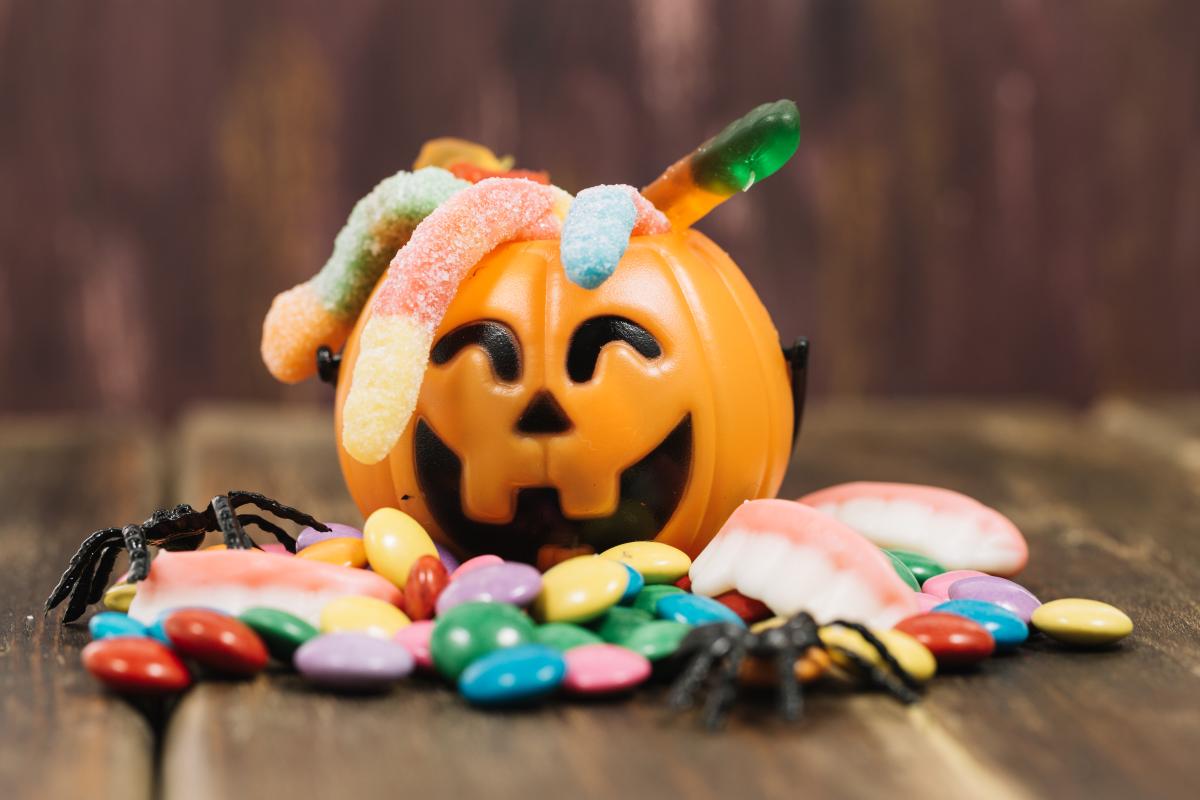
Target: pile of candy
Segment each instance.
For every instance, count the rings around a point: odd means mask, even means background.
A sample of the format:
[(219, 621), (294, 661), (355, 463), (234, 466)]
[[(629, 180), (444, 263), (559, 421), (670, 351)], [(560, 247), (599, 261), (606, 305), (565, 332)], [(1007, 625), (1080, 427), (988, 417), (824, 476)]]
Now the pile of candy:
[[(297, 553), (223, 550), (159, 554), (147, 580), (135, 586), (119, 582), (104, 595), (110, 611), (93, 616), (83, 662), (91, 673), (117, 691), (151, 693), (182, 691), (201, 672), (248, 677), (262, 671), (272, 657), (320, 687), (353, 691), (380, 691), (419, 668), (453, 682), (467, 702), (482, 706), (521, 704), (554, 694), (603, 695), (626, 692), (651, 678), (701, 626), (759, 633), (784, 624), (790, 615), (807, 610), (820, 622), (820, 647), (798, 654), (796, 679), (807, 683), (823, 676), (855, 681), (865, 664), (893, 671), (906, 682), (926, 682), (940, 669), (958, 668), (1015, 648), (1029, 637), (1030, 625), (1053, 639), (1075, 646), (1109, 645), (1129, 634), (1133, 624), (1120, 610), (1094, 600), (1064, 599), (1043, 604), (1018, 583), (971, 568), (948, 570), (926, 553), (879, 548), (866, 537), (900, 537), (922, 550), (944, 548), (952, 527), (967, 542), (956, 545), (967, 560), (1006, 558), (993, 539), (999, 530), (1012, 552), (1024, 553), (1024, 540), (999, 513), (945, 490), (880, 484), (850, 484), (805, 498), (818, 506), (783, 500), (754, 500), (741, 506), (697, 559), (660, 542), (634, 541), (596, 555), (570, 557), (545, 571), (485, 554), (459, 564), (410, 517), (394, 508), (376, 511), (360, 531), (342, 524), (300, 533)], [(744, 685), (772, 684), (778, 674), (751, 654), (733, 668)], [(853, 529), (834, 516), (831, 497), (838, 497), (843, 516), (871, 517), (861, 506), (876, 503), (885, 511), (866, 531)], [(917, 518), (926, 532), (945, 528), (934, 543), (908, 527)], [(839, 618), (862, 622), (865, 632), (829, 623)]]

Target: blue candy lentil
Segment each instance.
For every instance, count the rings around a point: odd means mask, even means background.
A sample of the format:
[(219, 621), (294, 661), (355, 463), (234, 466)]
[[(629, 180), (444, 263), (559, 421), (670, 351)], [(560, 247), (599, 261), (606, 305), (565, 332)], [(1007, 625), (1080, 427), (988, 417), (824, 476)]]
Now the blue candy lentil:
[(954, 614), (968, 618), (984, 627), (994, 638), (997, 650), (1001, 651), (1013, 649), (1028, 638), (1028, 627), (1018, 616), (996, 604), (976, 599), (955, 599), (943, 602), (933, 607), (932, 611)]
[(628, 564), (621, 562), (626, 568), (629, 574), (629, 580), (625, 591), (618, 603), (624, 605), (628, 605), (632, 604), (638, 594), (645, 587), (645, 581), (643, 575)]
[(563, 681), (566, 673), (566, 662), (558, 650), (542, 645), (521, 645), (495, 651), (471, 663), (459, 676), (458, 687), (463, 697), (474, 705), (487, 706), (517, 705), (540, 699), (554, 692)]
[(148, 635), (147, 626), (123, 613), (113, 612), (101, 612), (92, 617), (89, 622), (89, 630), (93, 639), (98, 640), (114, 637), (144, 637)]
[(721, 622), (731, 622), (745, 628), (745, 623), (734, 611), (712, 598), (686, 593), (664, 595), (659, 599), (655, 608), (657, 615), (661, 618), (695, 626)]

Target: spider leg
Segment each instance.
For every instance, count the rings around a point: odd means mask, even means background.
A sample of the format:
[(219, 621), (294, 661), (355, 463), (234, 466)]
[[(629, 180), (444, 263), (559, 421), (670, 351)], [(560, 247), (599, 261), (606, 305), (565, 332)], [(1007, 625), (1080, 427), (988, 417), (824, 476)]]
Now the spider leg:
[(81, 544), (78, 550), (70, 559), (67, 567), (43, 606), (47, 613), (58, 605), (69, 595), (76, 584), (82, 571), (95, 560), (98, 552), (110, 541), (121, 536), (120, 528), (100, 529), (88, 536)]
[(869, 683), (886, 691), (902, 702), (910, 704), (920, 699), (918, 695), (868, 659), (852, 651), (835, 645), (832, 650), (842, 655), (867, 677)]
[(293, 507), (288, 506), (259, 493), (236, 490), (232, 490), (227, 493), (230, 502), (235, 508), (249, 503), (280, 518), (324, 532), (330, 531), (328, 527), (310, 515)]
[(779, 682), (779, 711), (786, 721), (793, 721), (799, 718), (803, 711), (803, 696), (799, 681), (796, 675), (796, 663), (802, 655), (798, 649), (789, 644), (782, 647), (775, 656)]
[(713, 731), (721, 727), (730, 706), (735, 699), (739, 690), (738, 674), (743, 660), (747, 652), (747, 645), (744, 639), (739, 638), (733, 643), (725, 657), (722, 665), (715, 677), (714, 683), (706, 700), (703, 716), (706, 727)]
[(223, 495), (218, 495), (212, 499), (210, 505), (215, 515), (219, 528), (223, 534), (226, 547), (231, 550), (236, 549), (252, 549), (254, 544), (242, 526), (234, 511), (229, 498)]
[(688, 664), (672, 686), (668, 695), (668, 707), (677, 711), (689, 708), (693, 705), (698, 691), (708, 676), (714, 663), (728, 652), (728, 644), (721, 638), (717, 638), (704, 645)]
[(921, 684), (906, 671), (890, 652), (884, 643), (880, 640), (865, 626), (859, 623), (840, 620), (835, 620), (832, 624), (847, 628), (855, 631), (870, 645), (875, 649), (895, 677), (915, 695)]
[(128, 552), (130, 559), (129, 582), (134, 583), (144, 580), (148, 576), (150, 568), (150, 557), (146, 532), (142, 525), (129, 524), (122, 531), (125, 548)]
[(88, 594), (88, 604), (97, 603), (102, 597), (114, 567), (117, 558), (123, 549), (121, 542), (115, 542), (108, 545), (103, 551), (97, 565)]
[(89, 562), (72, 589), (69, 602), (63, 617), (63, 622), (68, 623), (77, 619), (83, 614), (87, 607), (93, 579), (96, 570), (97, 562), (94, 560)]
[(251, 524), (255, 525), (261, 529), (270, 533), (290, 552), (294, 553), (296, 549), (296, 542), (294, 538), (278, 525), (258, 515), (252, 514), (241, 514), (236, 518), (243, 526)]

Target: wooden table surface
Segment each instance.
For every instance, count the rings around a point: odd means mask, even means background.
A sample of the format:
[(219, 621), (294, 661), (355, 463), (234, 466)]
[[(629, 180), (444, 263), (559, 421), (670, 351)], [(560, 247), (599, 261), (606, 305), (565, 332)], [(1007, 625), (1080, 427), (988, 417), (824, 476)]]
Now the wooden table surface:
[(1021, 579), (1040, 597), (1085, 596), (1111, 601), (1135, 618), (1135, 634), (1112, 652), (1074, 652), (1040, 640), (973, 673), (939, 676), (916, 706), (903, 707), (878, 694), (814, 691), (804, 721), (791, 727), (776, 720), (766, 699), (741, 705), (724, 733), (705, 733), (691, 719), (667, 717), (653, 688), (624, 703), (554, 703), (530, 712), (484, 713), (465, 708), (454, 693), (428, 682), (412, 681), (381, 697), (345, 698), (309, 690), (293, 674), (271, 673), (250, 682), (203, 682), (171, 704), (136, 704), (106, 693), (80, 668), (78, 652), (88, 639), (85, 626), (42, 616), (39, 605), (81, 538), (95, 528), (142, 519), (157, 506), (183, 501), (198, 504), (229, 488), (258, 489), (332, 520), (360, 520), (340, 482), (327, 413), (314, 410), (221, 407), (197, 410), (170, 431), (130, 421), (5, 420), (0, 426), (0, 746), (0, 795), (9, 798), (201, 798), (550, 797), (733, 796), (1196, 797), (1200, 777), (1200, 399), (1151, 402), (1109, 401), (1083, 413), (1038, 405), (922, 402), (824, 406), (812, 410), (782, 497), (851, 479), (890, 479), (944, 485), (970, 494), (1008, 514), (1030, 539), (1031, 563)]

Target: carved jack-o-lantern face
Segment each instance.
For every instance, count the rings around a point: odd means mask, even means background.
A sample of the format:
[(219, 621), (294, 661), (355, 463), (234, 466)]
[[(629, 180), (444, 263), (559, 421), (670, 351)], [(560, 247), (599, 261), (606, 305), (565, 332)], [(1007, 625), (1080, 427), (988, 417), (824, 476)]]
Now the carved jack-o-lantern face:
[[(398, 444), (382, 462), (367, 466), (339, 451), (349, 488), (365, 515), (382, 506), (396, 506), (416, 517), (435, 536), (462, 553), (494, 552), (507, 558), (534, 561), (542, 547), (603, 549), (628, 540), (657, 538), (696, 554), (739, 502), (776, 493), (790, 453), (794, 411), (787, 369), (770, 317), (736, 266), (701, 233), (687, 232), (633, 238), (613, 276), (596, 290), (585, 290), (566, 280), (555, 241), (515, 243), (496, 248), (463, 282), (438, 331), (414, 416)], [(357, 329), (345, 348), (337, 404), (337, 430), (358, 349)]]

